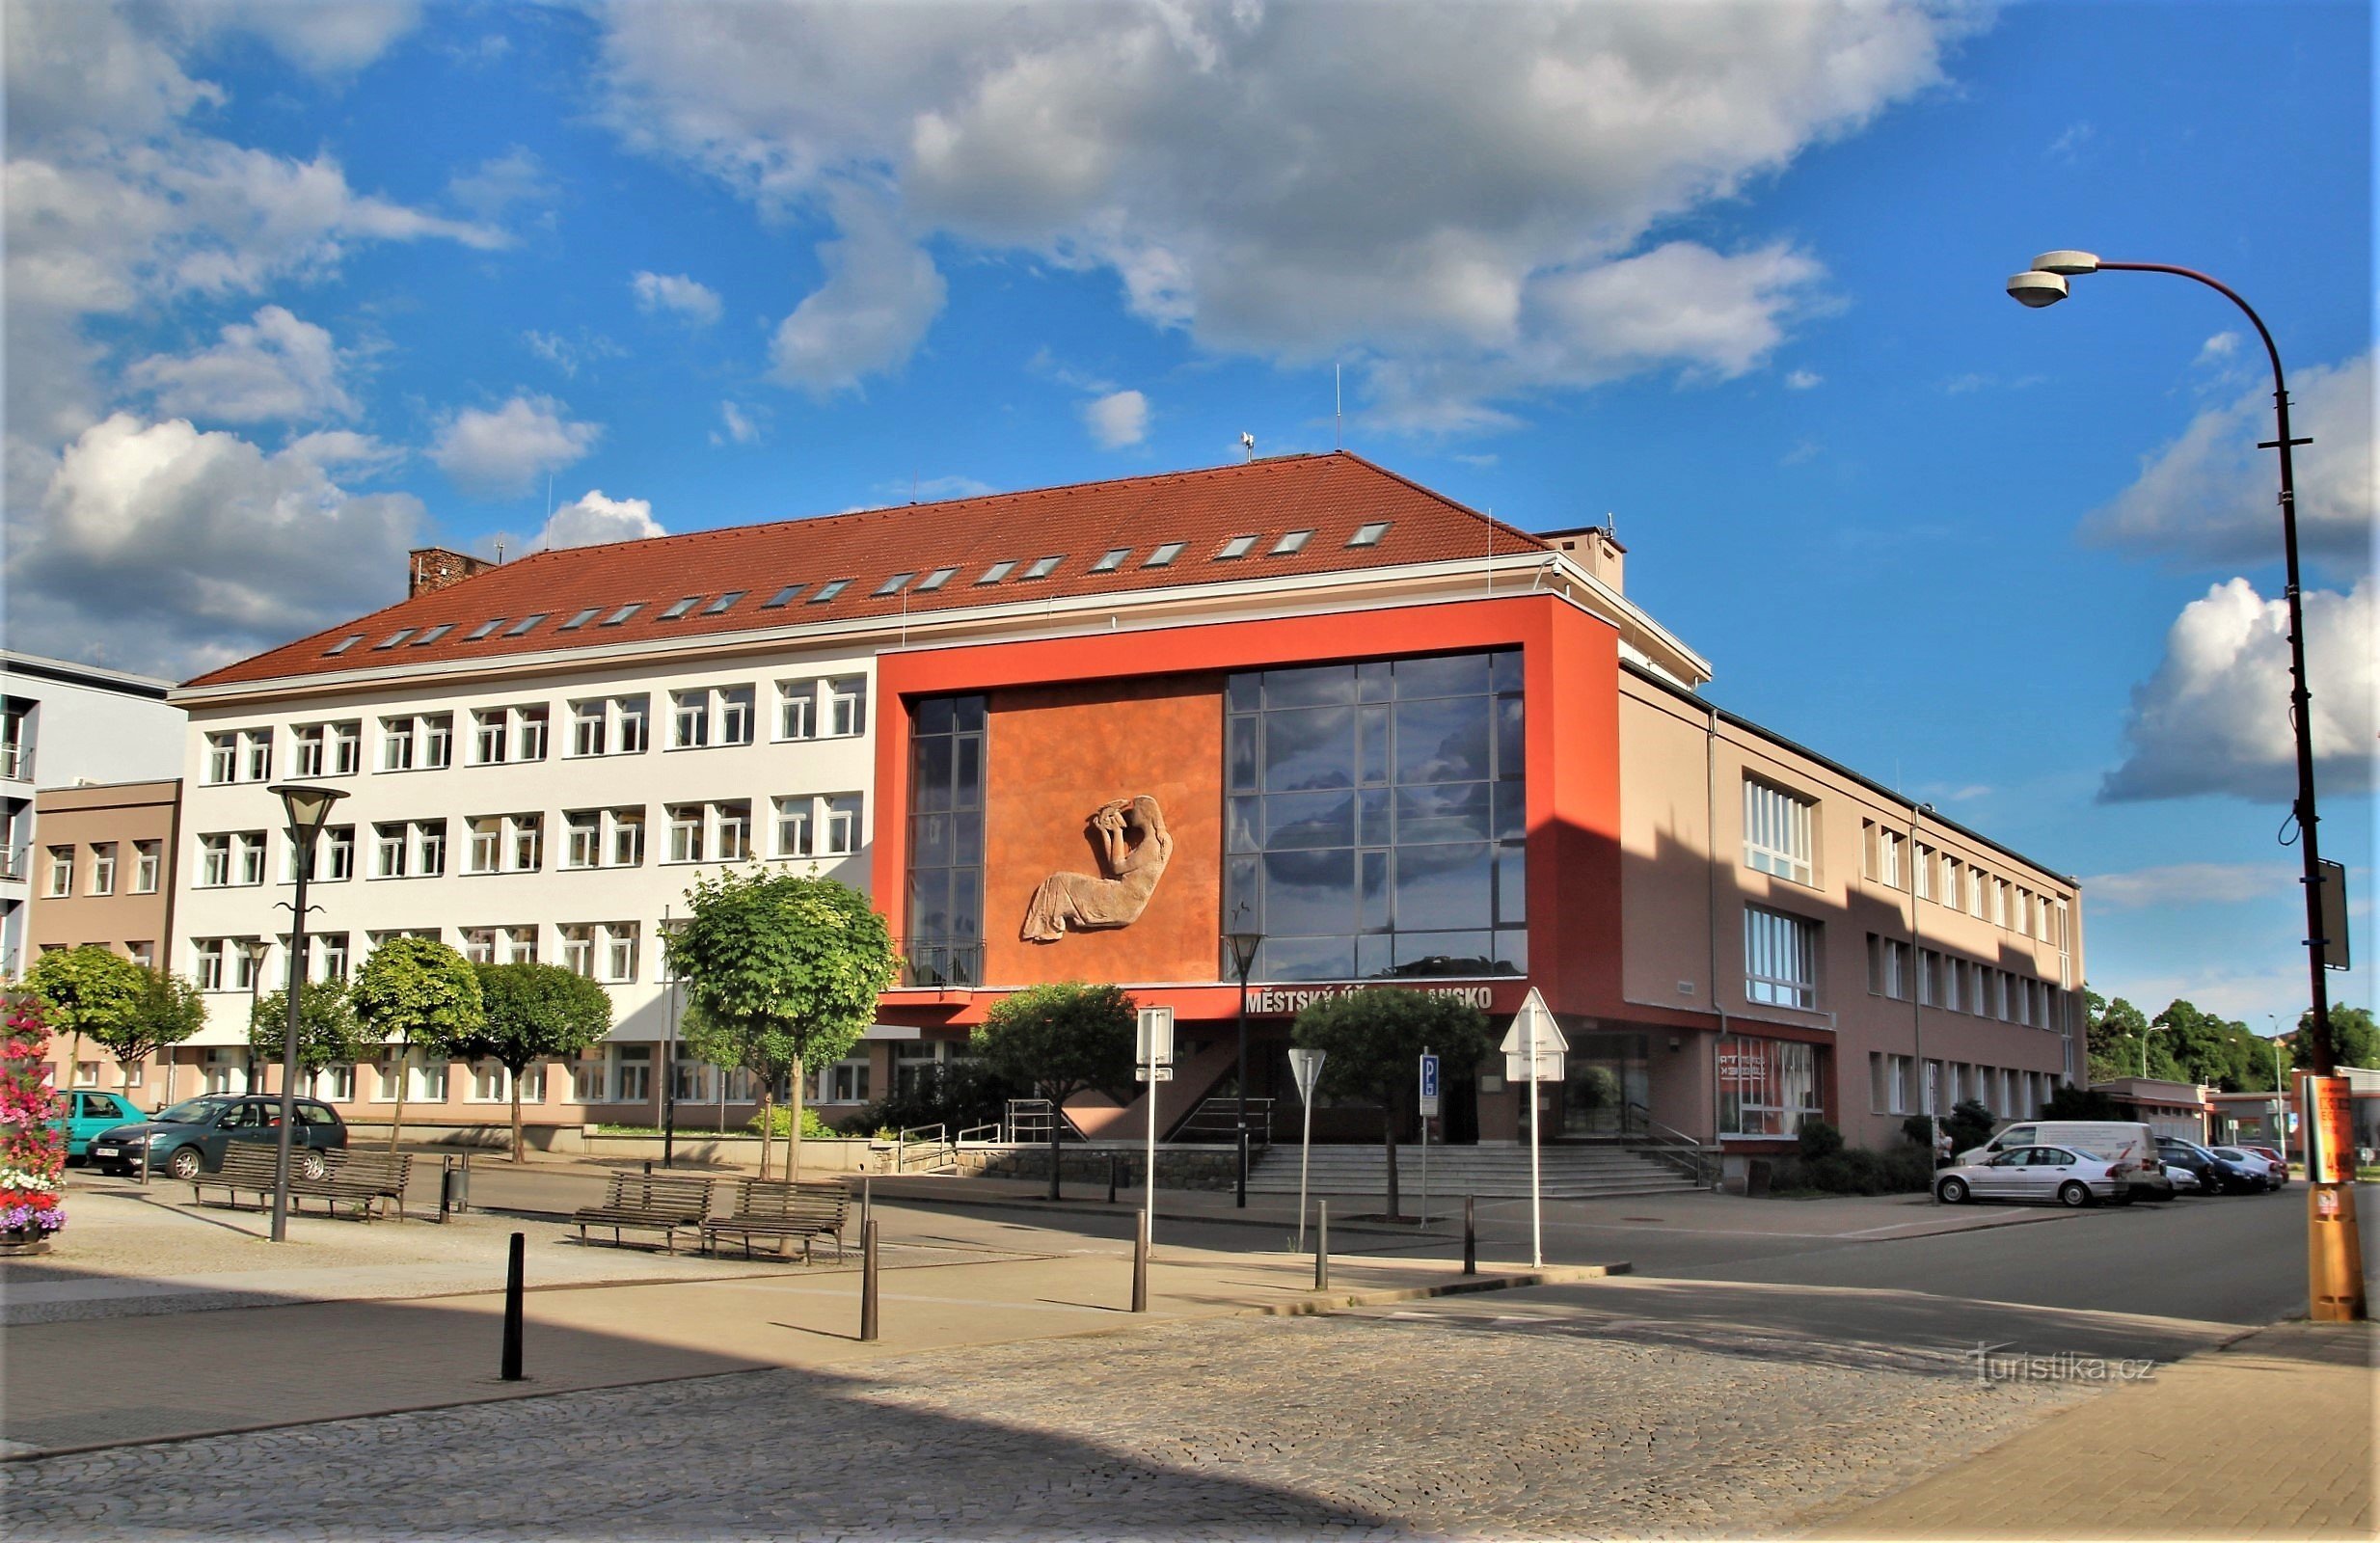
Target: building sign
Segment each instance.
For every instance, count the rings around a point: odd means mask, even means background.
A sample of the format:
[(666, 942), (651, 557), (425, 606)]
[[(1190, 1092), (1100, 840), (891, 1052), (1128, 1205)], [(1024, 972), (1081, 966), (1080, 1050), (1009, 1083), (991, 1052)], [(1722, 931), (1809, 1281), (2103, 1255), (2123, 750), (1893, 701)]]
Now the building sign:
[(2356, 1157), (2351, 1116), (2351, 1084), (2342, 1077), (2307, 1077), (2303, 1083), (2310, 1113), (2309, 1182), (2318, 1184), (2353, 1182)]
[(1757, 1050), (1724, 1049), (1718, 1053), (1718, 1075), (1722, 1081), (1740, 1086), (1757, 1086), (1766, 1079), (1767, 1056)]
[(1358, 991), (1382, 987), (1448, 998), (1483, 1011), (1491, 1010), (1494, 988), (1488, 985), (1465, 986), (1426, 986), (1393, 982), (1372, 982), (1365, 983), (1333, 983), (1292, 988), (1279, 987), (1249, 987), (1243, 999), (1247, 1013), (1258, 1015), (1295, 1014), (1315, 1003), (1353, 994)]

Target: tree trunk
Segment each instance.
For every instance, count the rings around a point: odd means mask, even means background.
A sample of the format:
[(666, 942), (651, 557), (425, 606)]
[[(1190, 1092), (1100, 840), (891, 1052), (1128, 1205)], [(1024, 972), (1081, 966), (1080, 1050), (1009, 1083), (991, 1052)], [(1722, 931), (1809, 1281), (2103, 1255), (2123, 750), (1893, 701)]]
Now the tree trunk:
[(760, 1109), (760, 1125), (761, 1145), (759, 1178), (767, 1182), (771, 1172), (771, 1148), (773, 1140), (772, 1126), (773, 1088), (771, 1080), (763, 1077), (761, 1081)]
[(1384, 1142), (1386, 1156), (1387, 1189), (1387, 1212), (1393, 1222), (1401, 1215), (1397, 1159), (1396, 1123), (1398, 1111), (1395, 1098), (1385, 1100), (1384, 1117)]
[(516, 1163), (525, 1162), (523, 1122), (521, 1108), (521, 1080), (525, 1069), (506, 1068), (509, 1073), (511, 1103), (511, 1158)]
[(392, 1152), (396, 1151), (400, 1137), (405, 1102), (406, 1088), (409, 1077), (410, 1042), (409, 1039), (401, 1042), (396, 1064), (396, 1096), (392, 1122), (388, 1150)]
[(803, 1072), (804, 1062), (798, 1056), (793, 1063), (790, 1086), (790, 1120), (787, 1172), (789, 1180), (797, 1185), (799, 1180), (804, 1100)]

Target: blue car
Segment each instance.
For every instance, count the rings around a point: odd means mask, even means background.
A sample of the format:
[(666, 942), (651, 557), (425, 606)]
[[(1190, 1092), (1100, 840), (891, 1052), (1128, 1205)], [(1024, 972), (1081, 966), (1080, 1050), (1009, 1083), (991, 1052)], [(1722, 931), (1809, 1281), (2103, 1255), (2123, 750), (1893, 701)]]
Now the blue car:
[[(92, 1138), (89, 1159), (105, 1173), (130, 1177), (143, 1161), (177, 1179), (187, 1180), (220, 1168), (225, 1152), (233, 1142), (278, 1143), (282, 1099), (277, 1096), (209, 1095), (173, 1105), (146, 1122), (115, 1126)], [(293, 1171), (311, 1178), (325, 1172), (324, 1150), (345, 1149), (349, 1134), (338, 1115), (327, 1105), (309, 1097), (295, 1100), (296, 1126), (292, 1133)]]
[(92, 1138), (108, 1129), (145, 1118), (129, 1100), (120, 1094), (86, 1090), (77, 1090), (60, 1094), (62, 1114), (50, 1123), (64, 1134), (68, 1160), (87, 1157)]

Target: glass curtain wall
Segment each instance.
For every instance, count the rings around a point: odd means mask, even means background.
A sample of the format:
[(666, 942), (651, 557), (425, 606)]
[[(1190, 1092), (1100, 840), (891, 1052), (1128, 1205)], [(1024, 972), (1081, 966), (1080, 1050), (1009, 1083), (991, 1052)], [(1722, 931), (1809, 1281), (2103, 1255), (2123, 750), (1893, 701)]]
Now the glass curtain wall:
[(908, 936), (903, 941), (906, 984), (914, 986), (973, 986), (981, 983), (983, 896), (986, 698), (979, 694), (920, 700), (913, 718), (909, 848)]
[(1824, 1051), (1809, 1043), (1730, 1034), (1719, 1039), (1717, 1052), (1721, 1135), (1797, 1136), (1804, 1122), (1822, 1118), (1821, 1078)]
[(1241, 673), (1228, 685), (1226, 931), (1256, 931), (1265, 939), (1252, 974), (1272, 981), (1514, 975), (1527, 971), (1522, 652), (1505, 650)]

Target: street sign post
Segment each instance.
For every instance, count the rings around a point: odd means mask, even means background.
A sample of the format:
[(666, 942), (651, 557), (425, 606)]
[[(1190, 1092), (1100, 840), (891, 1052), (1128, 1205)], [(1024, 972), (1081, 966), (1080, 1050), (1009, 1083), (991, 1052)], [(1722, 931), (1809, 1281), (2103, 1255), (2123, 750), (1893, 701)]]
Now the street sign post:
[(1303, 1252), (1306, 1221), (1308, 1172), (1311, 1145), (1311, 1127), (1313, 1092), (1327, 1055), (1323, 1050), (1296, 1046), (1287, 1052), (1293, 1077), (1303, 1107), (1303, 1124), (1301, 1140), (1301, 1171), (1298, 1211), (1298, 1251)]
[(1143, 1230), (1140, 1250), (1143, 1260), (1153, 1239), (1158, 1084), (1174, 1079), (1174, 1013), (1170, 1007), (1147, 1007), (1138, 1011), (1136, 1033), (1136, 1080), (1148, 1083), (1148, 1113)]
[(1532, 1267), (1543, 1267), (1540, 1151), (1540, 1083), (1561, 1081), (1565, 1073), (1566, 1041), (1538, 988), (1531, 987), (1500, 1047), (1505, 1057), (1507, 1081), (1528, 1085), (1532, 1234)]
[(1420, 1058), (1420, 1103), (1421, 1145), (1420, 1225), (1426, 1228), (1428, 1222), (1428, 1169), (1430, 1123), (1440, 1113), (1440, 1058), (1425, 1048)]

